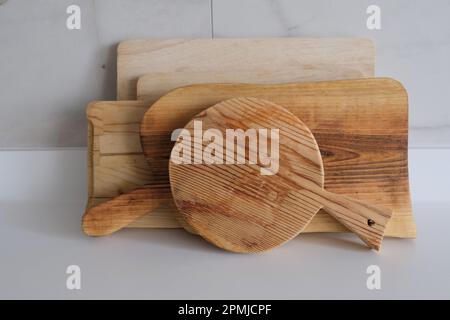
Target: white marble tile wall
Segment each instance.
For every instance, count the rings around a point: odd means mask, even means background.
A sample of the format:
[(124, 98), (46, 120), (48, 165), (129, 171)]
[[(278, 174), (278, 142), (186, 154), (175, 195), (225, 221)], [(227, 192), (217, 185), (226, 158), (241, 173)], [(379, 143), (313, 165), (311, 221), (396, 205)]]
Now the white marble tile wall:
[[(116, 99), (116, 47), (118, 42), (131, 38), (160, 37), (211, 37), (210, 21), (211, 17), (210, 0), (72, 0), (9, 0), (0, 6), (0, 147), (6, 148), (51, 147), (77, 147), (86, 145), (86, 128), (85, 107), (88, 102), (93, 100)], [(81, 7), (81, 30), (67, 30), (66, 25), (66, 8), (73, 3)]]
[[(423, 1), (401, 0), (343, 0), (339, 1), (325, 0), (308, 1), (298, 0), (150, 0), (103, 0), (10, 0), (0, 6), (0, 148), (52, 147), (76, 147), (85, 145), (86, 124), (84, 110), (87, 101), (98, 99), (113, 99), (115, 95), (115, 46), (121, 40), (139, 37), (263, 37), (286, 36), (307, 37), (316, 36), (369, 37), (374, 40), (377, 50), (376, 76), (389, 76), (399, 79), (408, 90), (410, 101), (410, 145), (414, 147), (450, 147), (450, 0)], [(82, 9), (82, 31), (68, 31), (65, 27), (66, 9), (69, 4), (78, 4)], [(373, 3), (381, 8), (381, 30), (368, 30), (366, 26), (366, 8)]]
[[(408, 90), (410, 106), (410, 146), (419, 147), (450, 147), (450, 0), (425, 1), (399, 0), (394, 1), (384, 0), (318, 0), (314, 1), (282, 0), (271, 1), (267, 0), (214, 0), (213, 5), (214, 37), (293, 36), (297, 37), (308, 36), (326, 37), (331, 36), (360, 36), (372, 38), (376, 46), (376, 75), (393, 77), (401, 81)], [(373, 3), (381, 8), (381, 30), (368, 30), (366, 26), (366, 8)]]

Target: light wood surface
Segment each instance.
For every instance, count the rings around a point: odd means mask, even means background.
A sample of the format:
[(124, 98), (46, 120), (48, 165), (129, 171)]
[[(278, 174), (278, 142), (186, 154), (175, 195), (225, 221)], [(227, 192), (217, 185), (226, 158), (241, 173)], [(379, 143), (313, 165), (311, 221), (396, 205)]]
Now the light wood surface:
[[(277, 169), (270, 169), (271, 175), (261, 175), (261, 169), (267, 167), (250, 154), (250, 141), (246, 141), (244, 145), (238, 144), (244, 150), (245, 163), (205, 164), (205, 160), (212, 162), (218, 159), (204, 150), (212, 142), (205, 139), (197, 145), (192, 145), (192, 139), (180, 138), (172, 152), (172, 156), (179, 156), (181, 146), (184, 159), (182, 163), (169, 162), (170, 182), (173, 197), (181, 215), (192, 228), (208, 241), (226, 250), (237, 252), (257, 252), (269, 250), (288, 241), (301, 232), (322, 207), (362, 239), (371, 248), (379, 250), (387, 222), (392, 214), (391, 210), (353, 201), (349, 198), (323, 190), (324, 178), (324, 171), (319, 148), (314, 137), (306, 125), (286, 109), (269, 101), (253, 98), (236, 98), (223, 101), (211, 107), (194, 117), (185, 127), (194, 136), (194, 121), (201, 122), (203, 133), (211, 128), (221, 135), (223, 143), (214, 140), (216, 153), (218, 147), (221, 151), (218, 155), (225, 155), (225, 137), (228, 129), (255, 130), (265, 129), (267, 133), (266, 143), (278, 146), (278, 155), (271, 154), (272, 160), (278, 163)], [(203, 157), (201, 164), (194, 164), (194, 153), (199, 150)], [(227, 160), (236, 159), (237, 141), (233, 140), (233, 156), (227, 155)], [(274, 128), (278, 134), (273, 138), (271, 132)], [(253, 141), (260, 147), (263, 141)], [(259, 149), (253, 149), (254, 154), (258, 155)], [(251, 157), (255, 163), (249, 163)]]
[[(260, 84), (275, 84), (302, 82), (305, 80), (305, 75), (301, 73), (295, 73), (289, 68), (281, 69), (271, 71), (257, 70), (252, 71), (230, 70), (224, 70), (220, 72), (211, 72), (207, 71), (201, 72), (193, 72), (181, 71), (162, 73), (164, 72), (155, 72), (147, 74), (139, 78), (137, 84), (137, 99), (151, 103), (153, 103), (162, 96), (174, 89), (189, 85), (211, 83), (237, 83)], [(360, 76), (350, 70), (349, 72), (341, 75), (340, 79), (364, 78)], [(323, 81), (330, 77), (324, 75)]]
[[(141, 187), (153, 180), (150, 168), (143, 154), (140, 143), (139, 130), (143, 116), (148, 107), (148, 103), (141, 101), (97, 101), (89, 104), (86, 111), (88, 120), (88, 197), (87, 209), (100, 204)], [(150, 217), (150, 226), (154, 228), (181, 228), (180, 220), (176, 218), (174, 204), (167, 200), (162, 202)], [(117, 220), (117, 214), (115, 220), (101, 222), (101, 217), (95, 217), (87, 224), (83, 221), (83, 230), (89, 235), (106, 235), (111, 233), (131, 222), (125, 218)], [(152, 208), (153, 203), (143, 202), (148, 208)], [(92, 225), (97, 222), (94, 232), (88, 224)], [(140, 219), (146, 219), (146, 215)], [(190, 229), (186, 225), (184, 229)], [(138, 212), (139, 216), (143, 211)]]
[[(395, 209), (386, 231), (386, 236), (403, 237), (415, 237), (416, 231), (410, 203), (407, 156), (408, 118), (407, 95), (400, 83), (389, 79), (370, 79), (372, 80), (340, 81), (282, 85), (276, 86), (213, 84), (206, 86), (191, 86), (175, 90), (157, 102), (155, 110), (157, 118), (155, 130), (161, 132), (160, 138), (177, 128), (182, 127), (198, 112), (222, 100), (240, 96), (254, 96), (269, 100), (284, 106), (302, 119), (315, 135), (322, 154), (326, 174), (325, 188), (331, 191)], [(90, 148), (92, 152), (91, 181), (89, 207), (152, 181), (168, 181), (167, 172), (154, 176), (143, 155), (141, 146), (133, 142), (139, 140), (138, 128), (147, 107), (144, 102), (101, 102), (92, 104), (88, 110), (88, 117), (92, 128)], [(152, 215), (146, 215), (129, 224), (130, 227), (181, 227), (175, 216), (173, 203), (163, 203)], [(303, 232), (340, 232), (348, 230), (322, 209)], [(170, 143), (166, 145), (162, 139), (163, 148), (168, 153), (171, 147)], [(167, 162), (167, 153), (165, 162), (154, 162), (155, 169)], [(121, 139), (103, 138), (103, 136), (120, 135)], [(172, 124), (172, 117), (181, 120)]]
[[(349, 38), (279, 38), (227, 39), (160, 39), (134, 40), (122, 42), (118, 47), (117, 74), (117, 100), (133, 100), (137, 98), (136, 91), (138, 78), (147, 74), (161, 78), (161, 83), (155, 89), (145, 86), (145, 92), (140, 91), (152, 100), (179, 85), (191, 84), (195, 81), (208, 82), (223, 82), (276, 83), (286, 82), (328, 80), (370, 77), (374, 75), (374, 45), (369, 39)], [(183, 81), (189, 74), (193, 77), (187, 84)], [(153, 84), (153, 80), (147, 79)]]

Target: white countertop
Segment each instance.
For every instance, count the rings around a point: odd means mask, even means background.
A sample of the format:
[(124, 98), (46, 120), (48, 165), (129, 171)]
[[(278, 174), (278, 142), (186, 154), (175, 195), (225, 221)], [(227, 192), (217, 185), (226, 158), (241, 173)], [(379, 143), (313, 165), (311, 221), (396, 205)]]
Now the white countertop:
[[(73, 299), (106, 298), (184, 299), (255, 298), (279, 299), (352, 298), (384, 299), (397, 298), (450, 298), (450, 258), (449, 254), (450, 236), (450, 149), (412, 149), (409, 157), (413, 207), (418, 229), (418, 238), (414, 240), (385, 238), (381, 253), (367, 250), (352, 234), (309, 234), (301, 235), (287, 244), (268, 253), (253, 255), (232, 254), (217, 249), (201, 239), (182, 230), (127, 229), (105, 238), (91, 238), (84, 235), (79, 227), (86, 200), (86, 152), (83, 148), (41, 151), (0, 151), (0, 174), (3, 184), (0, 200), (0, 298), (66, 298)], [(75, 264), (81, 267), (81, 290), (66, 290), (66, 267)], [(368, 290), (366, 286), (366, 267), (374, 264), (381, 268), (381, 290)]]

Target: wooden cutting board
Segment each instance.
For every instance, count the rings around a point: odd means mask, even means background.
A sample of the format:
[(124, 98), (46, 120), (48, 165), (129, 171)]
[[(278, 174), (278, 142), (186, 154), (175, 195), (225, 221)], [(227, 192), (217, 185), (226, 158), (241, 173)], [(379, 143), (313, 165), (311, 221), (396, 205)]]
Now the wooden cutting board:
[[(410, 203), (407, 161), (407, 134), (408, 130), (407, 97), (403, 88), (398, 82), (388, 79), (371, 79), (373, 80), (344, 81), (283, 85), (278, 86), (217, 84), (213, 85), (197, 85), (174, 90), (157, 102), (161, 111), (159, 124), (163, 126), (174, 112), (170, 107), (175, 105), (178, 113), (187, 108), (198, 109), (205, 108), (222, 100), (238, 96), (254, 96), (273, 101), (288, 108), (294, 105), (303, 109), (298, 115), (313, 132), (317, 139), (323, 156), (326, 175), (325, 187), (329, 190), (394, 208), (394, 214), (386, 231), (386, 236), (415, 237), (415, 226)], [(152, 176), (150, 168), (145, 162), (140, 145), (125, 140), (136, 141), (138, 137), (137, 129), (145, 108), (145, 103), (133, 102), (133, 106), (126, 102), (103, 102), (90, 105), (88, 109), (88, 117), (92, 123), (92, 146), (96, 139), (100, 144), (93, 153), (93, 182), (90, 205), (144, 184), (159, 180)], [(169, 203), (153, 214), (132, 223), (129, 227), (173, 227), (179, 225), (173, 214), (173, 203)], [(319, 212), (304, 232), (319, 232), (346, 231), (343, 227), (325, 213)], [(134, 111), (135, 118), (129, 116), (128, 108)], [(181, 118), (179, 127), (183, 127), (186, 122)]]
[[(150, 182), (152, 178), (149, 166), (142, 152), (139, 134), (140, 123), (145, 112), (148, 108), (148, 103), (140, 101), (100, 101), (90, 103), (87, 108), (88, 128), (88, 208), (108, 200), (117, 195), (130, 191), (139, 186)], [(163, 206), (154, 212), (151, 219), (151, 227), (160, 228), (175, 228), (180, 226), (173, 214), (173, 208), (169, 206)]]
[[(146, 74), (164, 74), (170, 78), (171, 82), (169, 87), (159, 85), (157, 93), (152, 89), (151, 96), (156, 97), (176, 87), (171, 80), (183, 85), (187, 84), (176, 80), (178, 72), (183, 72), (195, 74), (205, 72), (209, 73), (209, 81), (219, 82), (224, 81), (258, 83), (273, 83), (343, 79), (369, 77), (374, 76), (374, 46), (370, 39), (348, 38), (275, 38), (227, 39), (157, 39), (125, 41), (119, 45), (117, 63), (117, 100), (136, 100), (136, 89), (138, 78)], [(236, 73), (234, 77), (228, 77), (234, 72)]]
[[(265, 251), (281, 245), (298, 235), (322, 208), (361, 239), (372, 249), (380, 250), (385, 228), (392, 214), (390, 209), (358, 201), (323, 189), (324, 177), (323, 162), (317, 142), (308, 127), (292, 113), (271, 101), (248, 97), (241, 97), (222, 101), (196, 115), (179, 134), (170, 155), (169, 170), (171, 193), (165, 193), (173, 197), (181, 217), (187, 224), (207, 241), (223, 249), (235, 252), (250, 253)], [(239, 142), (237, 136), (249, 138), (246, 142)], [(160, 200), (159, 190), (155, 189), (153, 194)], [(120, 207), (130, 204), (128, 198)], [(111, 212), (109, 207), (106, 216), (109, 220)], [(139, 196), (136, 203), (143, 203)], [(152, 118), (145, 115), (144, 121)], [(143, 144), (145, 154), (147, 144)], [(151, 201), (154, 206), (160, 203)], [(143, 199), (154, 199), (150, 196)], [(202, 138), (196, 138), (200, 133)]]

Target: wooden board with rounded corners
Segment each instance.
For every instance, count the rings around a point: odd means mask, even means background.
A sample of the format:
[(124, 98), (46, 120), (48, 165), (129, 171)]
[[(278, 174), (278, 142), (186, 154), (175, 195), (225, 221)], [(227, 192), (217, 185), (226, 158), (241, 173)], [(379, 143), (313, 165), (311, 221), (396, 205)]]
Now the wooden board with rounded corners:
[[(274, 85), (225, 84), (195, 85), (176, 89), (159, 100), (152, 108), (159, 120), (155, 120), (155, 131), (151, 133), (162, 143), (174, 127), (183, 127), (195, 113), (225, 99), (246, 95), (264, 98), (284, 106), (300, 116), (316, 137), (322, 154), (326, 174), (325, 187), (329, 190), (393, 208), (394, 214), (386, 230), (386, 236), (415, 238), (416, 230), (410, 202), (407, 155), (408, 125), (407, 95), (401, 84), (391, 79), (375, 79)], [(105, 102), (94, 107), (102, 110), (103, 114), (92, 121), (94, 136), (99, 135), (105, 141), (115, 141), (103, 146), (104, 152), (95, 152), (98, 166), (104, 168), (107, 163), (107, 172), (120, 171), (114, 174), (114, 184), (96, 184), (91, 197), (91, 206), (146, 183), (161, 180), (161, 175), (152, 173), (151, 168), (164, 174), (167, 162), (155, 162), (146, 165), (142, 149), (139, 145), (128, 146), (128, 139), (134, 141), (138, 135), (135, 130), (142, 118), (143, 110), (133, 120), (127, 115), (128, 103), (122, 102), (121, 108), (111, 108), (112, 102)], [(163, 204), (151, 215), (147, 215), (129, 224), (129, 227), (180, 227), (175, 217), (173, 204), (169, 201)], [(322, 210), (314, 218), (304, 232), (341, 232), (347, 230)], [(100, 182), (111, 175), (103, 170), (93, 179)], [(115, 140), (112, 135), (128, 133), (128, 138)], [(171, 116), (181, 120), (171, 125)], [(166, 140), (162, 150), (171, 150)]]
[[(242, 96), (255, 97), (268, 100), (283, 106), (300, 118), (310, 128), (317, 140), (324, 160), (325, 172), (325, 189), (368, 202), (385, 206), (393, 209), (394, 213), (386, 232), (387, 235), (403, 237), (415, 237), (415, 224), (412, 214), (409, 190), (407, 156), (408, 126), (408, 104), (406, 91), (399, 82), (386, 78), (364, 79), (276, 85), (224, 84), (193, 85), (173, 90), (155, 103), (145, 115), (145, 125), (141, 129), (141, 140), (153, 174), (154, 183), (162, 183), (168, 180), (167, 164), (172, 143), (167, 144), (174, 129), (183, 127), (193, 116), (210, 106), (227, 99)], [(309, 226), (315, 225), (313, 220)]]

